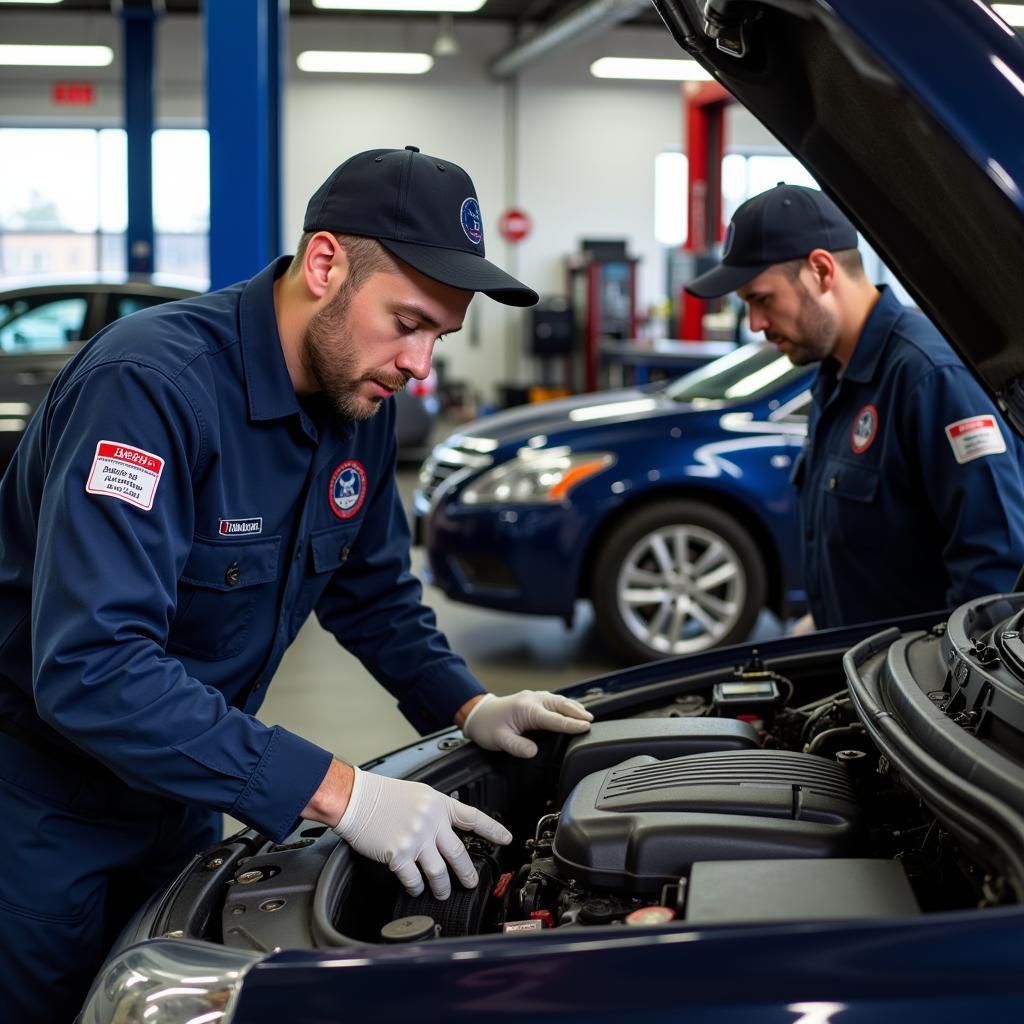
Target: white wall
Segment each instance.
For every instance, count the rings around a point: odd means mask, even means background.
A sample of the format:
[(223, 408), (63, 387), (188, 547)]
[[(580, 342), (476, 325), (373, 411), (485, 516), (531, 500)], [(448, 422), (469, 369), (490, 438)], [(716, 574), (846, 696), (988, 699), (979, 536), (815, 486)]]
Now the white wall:
[[(294, 55), (306, 48), (430, 50), (437, 24), (419, 19), (399, 24), (355, 17), (293, 20), (289, 28), (289, 69), (284, 108), (284, 236), (290, 246), (297, 239), (307, 198), (340, 161), (362, 148), (414, 146), (464, 165), (475, 180), (484, 214), (487, 256), (546, 295), (564, 292), (564, 261), (583, 237), (623, 237), (641, 261), (639, 287), (641, 307), (661, 299), (663, 255), (654, 239), (654, 157), (662, 149), (684, 145), (683, 105), (677, 84), (600, 81), (589, 76), (589, 64), (599, 56), (676, 56), (680, 52), (663, 29), (620, 29), (583, 39), (526, 69), (518, 83), (492, 81), (486, 66), (511, 43), (507, 28), (480, 22), (456, 23), (461, 54), (439, 60), (423, 78), (308, 75), (295, 70)], [(120, 63), (109, 68), (54, 73), (51, 69), (0, 69), (0, 124), (51, 123), (116, 123), (121, 114)], [(474, 301), (466, 331), (447, 340), (440, 351), (454, 376), (470, 380), (487, 399), (498, 381), (525, 379), (531, 368), (523, 356), (523, 315), (482, 297)], [(161, 125), (201, 124), (204, 117), (201, 22), (197, 18), (166, 16), (159, 24), (157, 117)], [(119, 21), (110, 15), (24, 14), (0, 11), (0, 36), (7, 42), (97, 42), (120, 48)], [(91, 109), (53, 108), (49, 87), (57, 79), (96, 82), (97, 102)], [(773, 138), (745, 111), (730, 112), (727, 142), (732, 146), (775, 146)], [(525, 208), (533, 220), (534, 234), (518, 246), (503, 242), (496, 229), (500, 211), (512, 204)]]

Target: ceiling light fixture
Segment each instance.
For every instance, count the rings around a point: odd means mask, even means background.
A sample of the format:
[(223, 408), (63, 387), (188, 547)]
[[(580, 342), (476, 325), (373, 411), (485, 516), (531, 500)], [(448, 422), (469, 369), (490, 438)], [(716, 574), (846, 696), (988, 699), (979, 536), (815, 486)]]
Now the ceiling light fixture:
[(461, 51), (454, 30), (454, 17), (449, 13), (442, 13), (440, 17), (438, 34), (432, 46), (432, 52), (435, 57), (447, 57), (456, 55)]
[(711, 79), (709, 73), (695, 61), (686, 59), (664, 59), (604, 57), (593, 62), (590, 67), (591, 74), (597, 78), (616, 79), (677, 81), (707, 81)]
[(1008, 24), (1015, 27), (1024, 27), (1024, 4), (1012, 3), (993, 3), (992, 10), (1004, 20)]
[(313, 0), (313, 6), (319, 9), (330, 10), (353, 10), (383, 12), (432, 13), (444, 12), (457, 13), (474, 13), (484, 6), (486, 0)]
[(0, 3), (9, 3), (49, 5), (57, 4), (63, 2), (63, 0), (0, 0)]
[(0, 64), (11, 66), (95, 67), (109, 66), (113, 61), (114, 54), (110, 47), (95, 45), (32, 45), (0, 44)]
[(434, 62), (430, 54), (422, 53), (378, 52), (362, 51), (302, 51), (295, 62), (301, 71), (319, 73), (388, 74), (403, 74), (408, 75), (423, 74), (430, 70)]

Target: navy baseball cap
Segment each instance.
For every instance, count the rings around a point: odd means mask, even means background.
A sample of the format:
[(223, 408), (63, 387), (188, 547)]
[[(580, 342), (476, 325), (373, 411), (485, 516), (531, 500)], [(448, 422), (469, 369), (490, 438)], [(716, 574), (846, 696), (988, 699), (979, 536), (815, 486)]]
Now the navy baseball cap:
[(772, 265), (806, 257), (813, 250), (819, 248), (834, 252), (857, 247), (857, 231), (832, 200), (817, 189), (780, 183), (775, 187), (749, 199), (737, 209), (728, 227), (720, 264), (685, 285), (686, 290), (701, 298), (716, 298), (740, 288)]
[(319, 231), (373, 237), (388, 251), (426, 276), (456, 288), (483, 293), (506, 305), (529, 306), (538, 302), (537, 293), (485, 259), (482, 215), (472, 180), (462, 168), (446, 160), (423, 154), (413, 145), (401, 150), (381, 149), (357, 153), (338, 167), (309, 200), (303, 226), (304, 232)]

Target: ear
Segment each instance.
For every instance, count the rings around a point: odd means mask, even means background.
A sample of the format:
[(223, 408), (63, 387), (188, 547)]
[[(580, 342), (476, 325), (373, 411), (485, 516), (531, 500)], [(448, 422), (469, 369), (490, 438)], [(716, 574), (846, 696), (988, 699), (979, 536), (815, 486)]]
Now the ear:
[(309, 241), (303, 259), (303, 275), (307, 286), (312, 295), (318, 300), (322, 298), (330, 291), (337, 288), (348, 275), (348, 266), (346, 250), (336, 237), (328, 232), (322, 231), (316, 233)]
[(819, 248), (811, 251), (807, 258), (807, 263), (820, 291), (825, 292), (831, 290), (835, 283), (838, 267), (833, 255), (829, 251)]

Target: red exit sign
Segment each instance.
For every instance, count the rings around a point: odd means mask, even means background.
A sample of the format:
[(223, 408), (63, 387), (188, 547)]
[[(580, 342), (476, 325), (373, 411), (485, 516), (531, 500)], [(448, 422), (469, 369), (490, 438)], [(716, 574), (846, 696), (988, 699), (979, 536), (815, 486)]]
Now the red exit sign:
[(95, 97), (94, 85), (90, 83), (58, 82), (53, 85), (52, 92), (52, 101), (58, 105), (74, 105), (83, 106), (93, 104)]

